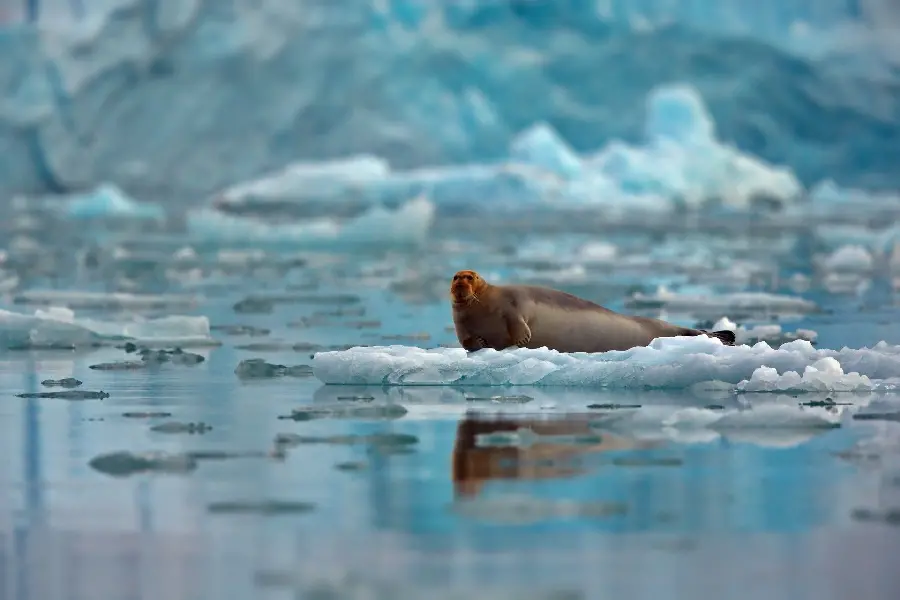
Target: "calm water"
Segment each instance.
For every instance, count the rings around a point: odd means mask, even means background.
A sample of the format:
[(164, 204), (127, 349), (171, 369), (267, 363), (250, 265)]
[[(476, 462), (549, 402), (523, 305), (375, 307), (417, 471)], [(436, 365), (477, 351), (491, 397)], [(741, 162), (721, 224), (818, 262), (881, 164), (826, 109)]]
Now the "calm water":
[[(898, 423), (868, 420), (832, 430), (701, 436), (616, 432), (585, 440), (593, 403), (702, 405), (708, 402), (684, 392), (608, 392), (586, 389), (393, 388), (321, 385), (314, 377), (239, 378), (234, 369), (245, 358), (289, 366), (309, 364), (316, 345), (455, 345), (445, 291), (453, 270), (469, 266), (510, 280), (552, 283), (620, 309), (627, 293), (665, 283), (727, 292), (748, 289), (783, 292), (791, 269), (814, 275), (806, 296), (829, 310), (818, 315), (781, 319), (787, 331), (808, 327), (819, 332), (819, 347), (856, 347), (900, 340), (893, 290), (875, 277), (864, 291), (829, 293), (782, 233), (745, 240), (681, 232), (661, 239), (657, 231), (603, 236), (624, 251), (653, 258), (644, 266), (592, 269), (563, 277), (572, 259), (563, 252), (540, 255), (547, 242), (579, 240), (570, 230), (540, 235), (518, 232), (481, 242), (444, 223), (426, 249), (327, 254), (274, 249), (256, 266), (198, 247), (201, 265), (177, 266), (172, 252), (191, 242), (174, 234), (131, 237), (58, 225), (56, 239), (71, 245), (33, 261), (23, 238), (51, 248), (22, 218), (5, 224), (12, 268), (22, 279), (1, 307), (31, 314), (35, 307), (12, 303), (17, 291), (48, 288), (202, 293), (205, 299), (194, 310), (162, 309), (157, 314), (206, 314), (214, 326), (242, 324), (270, 331), (253, 336), (215, 329), (221, 347), (189, 350), (207, 357), (203, 363), (130, 371), (94, 371), (89, 365), (135, 358), (118, 347), (71, 351), (11, 351), (0, 354), (0, 465), (0, 599), (163, 598), (699, 598), (893, 598), (899, 588), (897, 508), (900, 504)], [(90, 461), (114, 452), (167, 452), (182, 457), (175, 472), (112, 473)], [(81, 389), (107, 391), (109, 398), (80, 400), (18, 398), (15, 393), (48, 391), (42, 379), (82, 379)], [(552, 437), (528, 447), (476, 445), (476, 434), (502, 435), (521, 426)], [(479, 412), (487, 395), (527, 395), (532, 401), (507, 409), (505, 419)], [(369, 407), (369, 414), (289, 418), (296, 408)], [(250, 294), (289, 294), (271, 306), (234, 308)], [(752, 280), (734, 280), (735, 265), (722, 257), (757, 264)], [(150, 428), (171, 421), (196, 424), (189, 432), (159, 432)], [(688, 324), (722, 314), (665, 315)], [(402, 405), (406, 414), (374, 414), (370, 407)], [(108, 318), (108, 312), (75, 309), (78, 317)], [(691, 265), (699, 247), (718, 257)], [(669, 247), (668, 259), (647, 252)]]

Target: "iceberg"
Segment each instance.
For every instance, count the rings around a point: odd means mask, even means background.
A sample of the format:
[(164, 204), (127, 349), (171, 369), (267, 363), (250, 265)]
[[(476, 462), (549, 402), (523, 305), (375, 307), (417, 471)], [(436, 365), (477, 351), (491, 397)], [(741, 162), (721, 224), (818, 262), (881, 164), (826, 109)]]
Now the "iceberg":
[(45, 349), (67, 349), (109, 346), (127, 341), (146, 346), (205, 347), (219, 344), (211, 337), (209, 320), (203, 316), (168, 316), (149, 319), (133, 318), (129, 320), (100, 320), (77, 318), (72, 310), (61, 307), (50, 307), (44, 310), (39, 309), (30, 315), (0, 309), (0, 350)]
[(755, 199), (773, 198), (790, 204), (801, 196), (803, 187), (790, 170), (769, 165), (717, 140), (713, 123), (701, 98), (692, 87), (664, 86), (653, 91), (648, 101), (648, 118), (644, 143), (638, 146), (615, 141), (592, 155), (579, 157), (550, 125), (541, 122), (522, 132), (511, 144), (508, 158), (502, 162), (393, 171), (387, 162), (367, 155), (320, 163), (297, 163), (253, 181), (233, 186), (214, 195), (213, 206), (233, 211), (272, 210), (293, 203), (298, 205), (352, 203), (367, 205), (395, 205), (412, 196), (427, 196), (440, 208), (520, 209), (526, 207), (569, 209), (600, 207), (620, 212), (637, 211), (669, 212), (678, 208), (698, 209), (713, 201), (741, 211), (752, 208)]
[[(110, 0), (89, 3), (80, 19), (42, 14), (36, 23), (15, 21), (2, 24), (0, 79), (0, 191), (11, 193), (69, 193), (110, 180), (132, 195), (150, 189), (181, 197), (204, 197), (295, 162), (368, 155), (402, 173), (432, 167), (444, 178), (460, 179), (460, 164), (492, 165), (504, 162), (533, 166), (581, 186), (559, 184), (563, 195), (603, 197), (610, 173), (620, 175), (611, 192), (627, 191), (652, 163), (639, 143), (646, 130), (647, 110), (666, 108), (664, 120), (692, 115), (654, 91), (674, 83), (701, 98), (721, 144), (733, 152), (710, 157), (682, 154), (683, 142), (656, 145), (649, 156), (670, 159), (680, 169), (638, 184), (642, 192), (684, 186), (698, 167), (716, 167), (683, 190), (688, 194), (733, 191), (720, 183), (735, 174), (748, 179), (731, 182), (739, 200), (757, 178), (764, 194), (792, 184), (790, 172), (806, 187), (830, 178), (840, 185), (863, 188), (898, 186), (894, 140), (900, 131), (891, 70), (870, 76), (878, 59), (895, 57), (897, 19), (887, 1), (779, 3), (772, 0), (752, 9), (740, 3), (603, 1), (452, 3), (306, 0), (302, 3), (196, 0)], [(763, 165), (784, 165), (784, 172), (759, 171), (756, 156)], [(578, 175), (586, 164), (604, 177)], [(852, 132), (853, 136), (829, 135), (824, 129)], [(659, 56), (667, 56), (667, 68), (659, 69)], [(650, 128), (665, 124), (651, 117)]]
[(417, 197), (394, 210), (376, 205), (349, 219), (340, 219), (328, 217), (292, 222), (274, 222), (257, 219), (251, 216), (238, 216), (210, 208), (204, 208), (188, 212), (188, 231), (196, 242), (216, 243), (248, 243), (256, 247), (262, 245), (297, 248), (352, 248), (362, 246), (403, 246), (420, 244), (424, 241), (433, 222), (435, 213), (435, 206), (424, 197)]
[[(417, 386), (479, 385), (484, 386), (570, 386), (621, 389), (685, 389), (710, 382), (724, 382), (730, 390), (761, 391), (767, 381), (772, 392), (801, 386), (814, 387), (822, 382), (831, 382), (832, 388), (872, 389), (861, 376), (871, 379), (874, 388), (900, 376), (900, 347), (881, 342), (870, 348), (817, 349), (805, 339), (788, 342), (775, 349), (765, 342), (729, 347), (714, 338), (699, 336), (655, 339), (649, 346), (603, 353), (562, 353), (547, 349), (482, 350), (471, 354), (460, 348), (423, 349), (403, 346), (359, 347), (343, 351), (318, 352), (313, 359), (314, 376), (326, 384)], [(822, 362), (827, 357), (838, 363)]]

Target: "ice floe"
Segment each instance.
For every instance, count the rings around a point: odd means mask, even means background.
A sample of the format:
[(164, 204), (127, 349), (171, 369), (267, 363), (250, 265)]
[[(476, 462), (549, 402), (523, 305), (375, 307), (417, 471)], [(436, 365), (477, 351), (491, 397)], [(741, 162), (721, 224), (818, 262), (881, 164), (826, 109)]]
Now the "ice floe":
[(832, 357), (826, 357), (806, 366), (802, 374), (795, 371), (787, 371), (781, 374), (772, 367), (762, 366), (756, 369), (749, 379), (738, 383), (737, 390), (741, 392), (842, 392), (869, 391), (874, 389), (874, 385), (868, 377), (855, 372), (845, 373), (838, 361)]
[(145, 219), (158, 220), (165, 218), (165, 211), (161, 206), (154, 204), (139, 202), (131, 198), (116, 186), (111, 184), (102, 184), (94, 190), (64, 198), (62, 202), (62, 212), (70, 218), (79, 219), (112, 218)]
[(129, 320), (105, 320), (78, 318), (71, 309), (60, 307), (51, 307), (47, 309), (39, 309), (30, 315), (0, 309), (0, 350), (72, 348), (85, 348), (111, 345), (127, 341), (150, 346), (175, 346), (184, 347), (217, 345), (216, 341), (211, 337), (209, 321), (205, 316), (170, 316), (148, 319), (133, 318)]
[(51, 306), (60, 306), (75, 309), (114, 309), (133, 310), (163, 310), (177, 308), (194, 308), (198, 303), (199, 299), (194, 295), (171, 294), (138, 294), (115, 292), (70, 291), (62, 290), (31, 290), (18, 293), (14, 298), (15, 304)]
[(299, 247), (353, 247), (363, 245), (407, 245), (420, 243), (424, 240), (433, 222), (435, 209), (432, 203), (424, 197), (418, 197), (394, 209), (375, 206), (356, 216), (345, 220), (328, 217), (304, 221), (272, 223), (249, 216), (236, 216), (211, 208), (205, 208), (189, 213), (188, 225), (191, 235), (199, 241), (211, 243), (247, 243)]
[(775, 314), (801, 314), (819, 311), (818, 306), (813, 302), (800, 297), (759, 292), (741, 292), (717, 295), (702, 295), (673, 292), (661, 286), (655, 294), (636, 293), (626, 300), (626, 307), (638, 309), (649, 308), (661, 308), (676, 312), (695, 314), (715, 312), (727, 313), (734, 311), (765, 312)]
[[(720, 382), (734, 391), (742, 381), (760, 381), (772, 377), (769, 370), (753, 375), (761, 367), (768, 367), (781, 374), (788, 372), (806, 373), (806, 367), (817, 365), (816, 371), (799, 377), (800, 384), (780, 377), (775, 385), (817, 385), (830, 380), (831, 389), (840, 389), (844, 381), (857, 386), (861, 374), (874, 381), (900, 377), (900, 347), (880, 342), (872, 348), (831, 350), (817, 349), (805, 339), (788, 342), (775, 349), (765, 342), (729, 347), (711, 337), (657, 338), (647, 347), (593, 354), (558, 352), (546, 349), (483, 350), (472, 354), (457, 348), (424, 349), (405, 346), (359, 347), (343, 351), (318, 352), (313, 359), (314, 375), (324, 383), (388, 385), (583, 386), (617, 388), (683, 389), (706, 382)], [(837, 374), (832, 363), (820, 363), (825, 358), (833, 358), (845, 374)]]

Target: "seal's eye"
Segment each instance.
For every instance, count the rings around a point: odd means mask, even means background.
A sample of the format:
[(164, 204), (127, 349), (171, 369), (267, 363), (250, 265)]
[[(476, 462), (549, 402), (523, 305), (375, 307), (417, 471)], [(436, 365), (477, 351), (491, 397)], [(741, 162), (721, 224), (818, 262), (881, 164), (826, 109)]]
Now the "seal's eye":
[(452, 279), (452, 281), (456, 281), (459, 280), (459, 275), (454, 275)]

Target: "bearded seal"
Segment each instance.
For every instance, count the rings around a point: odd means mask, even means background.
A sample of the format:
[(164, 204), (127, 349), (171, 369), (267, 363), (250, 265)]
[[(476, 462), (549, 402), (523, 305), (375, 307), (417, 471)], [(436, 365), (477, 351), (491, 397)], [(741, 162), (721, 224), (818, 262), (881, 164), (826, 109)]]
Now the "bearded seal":
[(566, 353), (578, 352), (597, 353), (649, 345), (652, 340), (662, 337), (711, 335), (729, 346), (735, 343), (735, 333), (727, 330), (710, 332), (674, 325), (658, 319), (620, 314), (577, 296), (546, 287), (519, 285), (491, 285), (473, 270), (461, 270), (453, 276), (450, 289), (453, 320), (457, 337), (463, 348), (470, 352), (490, 347), (496, 350), (513, 347), (538, 349), (543, 347)]

